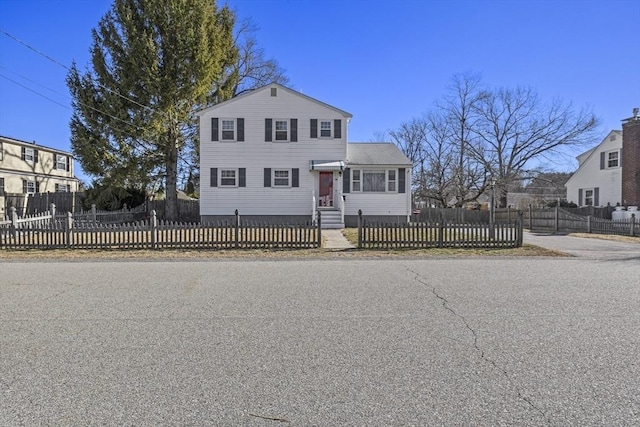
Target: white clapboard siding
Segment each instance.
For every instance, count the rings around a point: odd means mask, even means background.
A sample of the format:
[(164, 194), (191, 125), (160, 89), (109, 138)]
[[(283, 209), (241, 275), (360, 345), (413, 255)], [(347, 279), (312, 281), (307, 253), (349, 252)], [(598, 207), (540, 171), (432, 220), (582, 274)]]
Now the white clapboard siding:
[[(309, 171), (310, 160), (346, 160), (347, 123), (349, 114), (276, 85), (277, 96), (271, 97), (270, 86), (200, 112), (200, 144), (201, 168), (200, 191), (200, 215), (230, 215), (237, 209), (244, 215), (312, 215), (312, 192), (317, 190), (317, 174)], [(211, 118), (244, 119), (244, 142), (220, 142), (211, 140)], [(277, 119), (297, 119), (298, 142), (265, 142), (265, 118)], [(238, 188), (210, 187), (210, 168), (227, 169), (246, 168), (246, 187)], [(299, 188), (284, 188), (264, 187), (264, 168), (279, 169), (299, 169)], [(341, 138), (310, 138), (310, 119), (329, 120), (341, 119)]]

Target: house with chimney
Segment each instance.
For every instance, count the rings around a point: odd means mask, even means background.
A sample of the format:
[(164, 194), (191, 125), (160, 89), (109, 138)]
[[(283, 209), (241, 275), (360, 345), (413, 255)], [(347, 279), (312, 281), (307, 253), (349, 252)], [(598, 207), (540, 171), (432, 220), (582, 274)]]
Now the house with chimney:
[(578, 169), (570, 178), (565, 185), (567, 189), (567, 200), (575, 203), (579, 206), (640, 206), (640, 119), (638, 108), (634, 108), (632, 117), (623, 120), (622, 130), (613, 130), (595, 147), (581, 154), (577, 158), (579, 165)]

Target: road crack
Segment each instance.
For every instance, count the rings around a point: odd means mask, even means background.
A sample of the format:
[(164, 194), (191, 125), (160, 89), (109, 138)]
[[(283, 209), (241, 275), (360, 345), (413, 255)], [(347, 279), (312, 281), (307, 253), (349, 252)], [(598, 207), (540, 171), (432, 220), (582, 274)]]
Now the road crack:
[(420, 274), (409, 267), (405, 265), (405, 269), (409, 272), (415, 275), (414, 280), (428, 288), (431, 292), (442, 304), (443, 308), (462, 321), (465, 327), (473, 335), (473, 345), (475, 350), (479, 353), (481, 360), (487, 363), (502, 374), (515, 391), (518, 398), (528, 404), (532, 409), (540, 414), (545, 420), (547, 424), (551, 425), (552, 423), (547, 414), (528, 397), (524, 395), (520, 388), (511, 377), (506, 369), (498, 365), (496, 361), (488, 357), (486, 353), (479, 344), (479, 340), (477, 332), (471, 326), (465, 317), (453, 308), (445, 297), (438, 293), (436, 287), (427, 282)]

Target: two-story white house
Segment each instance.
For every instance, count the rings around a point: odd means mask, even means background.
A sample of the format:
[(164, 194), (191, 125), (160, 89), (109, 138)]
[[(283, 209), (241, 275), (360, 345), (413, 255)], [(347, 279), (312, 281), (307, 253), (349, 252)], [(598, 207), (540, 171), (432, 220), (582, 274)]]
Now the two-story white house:
[(278, 84), (270, 84), (211, 107), (200, 111), (200, 215), (203, 222), (232, 218), (236, 209), (243, 219), (275, 223), (310, 221), (320, 210), (323, 225), (332, 228), (356, 225), (359, 208), (366, 217), (405, 222), (409, 220), (411, 209), (410, 175), (411, 163), (395, 145), (389, 143), (373, 144), (347, 144), (347, 132), (351, 114)]
[(608, 204), (615, 206), (622, 203), (622, 170), (621, 166), (622, 132), (618, 130), (613, 130), (595, 147), (581, 154), (577, 158), (580, 167), (570, 178), (565, 185), (567, 189), (567, 200), (575, 203), (579, 206), (604, 206)]

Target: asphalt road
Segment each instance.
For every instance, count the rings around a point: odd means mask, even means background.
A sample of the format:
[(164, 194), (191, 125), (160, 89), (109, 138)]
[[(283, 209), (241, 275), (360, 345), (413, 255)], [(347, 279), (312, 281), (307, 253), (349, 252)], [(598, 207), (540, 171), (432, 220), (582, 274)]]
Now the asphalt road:
[(523, 242), (547, 248), (557, 250), (575, 256), (585, 258), (590, 258), (596, 260), (609, 260), (620, 259), (635, 260), (640, 269), (640, 238), (638, 242), (624, 242), (612, 240), (606, 240), (595, 238), (586, 238), (567, 235), (560, 235), (545, 233), (538, 233), (525, 231)]
[(389, 260), (361, 260), (138, 262), (0, 262), (0, 426), (36, 425), (75, 426), (103, 425), (292, 426), (496, 426), (503, 425), (534, 426), (640, 425), (640, 268), (637, 260), (599, 260), (576, 258), (477, 258), (473, 259)]

